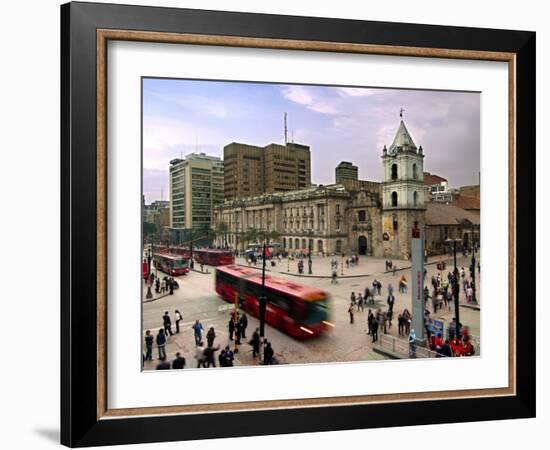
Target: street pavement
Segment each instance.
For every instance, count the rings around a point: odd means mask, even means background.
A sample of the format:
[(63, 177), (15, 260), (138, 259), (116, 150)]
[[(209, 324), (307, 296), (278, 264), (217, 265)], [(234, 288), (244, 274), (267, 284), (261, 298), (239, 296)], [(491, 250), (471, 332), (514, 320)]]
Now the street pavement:
[[(349, 324), (348, 308), (351, 291), (363, 293), (365, 287), (372, 288), (372, 281), (377, 278), (382, 284), (382, 296), (375, 296), (376, 304), (369, 308), (386, 310), (387, 287), (390, 282), (393, 286), (395, 299), (393, 325), (387, 333), (398, 338), (396, 316), (406, 308), (412, 311), (410, 293), (398, 293), (398, 281), (402, 273), (410, 281), (410, 262), (393, 260), (398, 269), (395, 274), (385, 272), (385, 259), (361, 257), (358, 265), (347, 268), (344, 264), (344, 276), (341, 275), (341, 258), (337, 258), (339, 263), (338, 270), (338, 284), (331, 284), (330, 276), (332, 272), (330, 265), (331, 257), (313, 257), (313, 275), (307, 275), (308, 268), (307, 259), (303, 261), (306, 274), (298, 277), (297, 260), (288, 263), (284, 260), (273, 267), (268, 263), (267, 268), (273, 276), (286, 278), (323, 289), (330, 293), (330, 320), (335, 326), (324, 335), (300, 342), (266, 324), (266, 337), (272, 344), (277, 361), (282, 364), (291, 364), (378, 360), (386, 357), (374, 351), (371, 337), (367, 335), (367, 317), (368, 307), (355, 313), (355, 323)], [(173, 359), (177, 351), (186, 359), (188, 368), (198, 367), (194, 358), (195, 344), (192, 327), (197, 318), (204, 327), (204, 340), (209, 327), (214, 327), (216, 334), (215, 347), (229, 345), (234, 350), (234, 343), (229, 340), (227, 325), (233, 306), (220, 298), (215, 291), (215, 268), (205, 266), (209, 273), (193, 271), (177, 278), (180, 288), (172, 294), (151, 300), (145, 300), (146, 286), (143, 291), (143, 333), (149, 329), (155, 336), (163, 324), (162, 317), (166, 310), (171, 315), (174, 334), (168, 338), (166, 349), (169, 360)], [(235, 357), (235, 365), (256, 365), (260, 362), (252, 358), (252, 349), (248, 342), (253, 332), (259, 325), (258, 319), (248, 315), (249, 322), (246, 335)], [(460, 321), (470, 328), (472, 335), (479, 336), (480, 310), (460, 307)], [(454, 316), (454, 312), (444, 308), (431, 315), (433, 319), (438, 319), (448, 323)], [(438, 271), (435, 263), (443, 259), (438, 257), (428, 260), (426, 282), (429, 286), (431, 275), (437, 275)], [(183, 319), (180, 323), (180, 333), (175, 333), (174, 313), (176, 309), (182, 313)], [(158, 363), (158, 354), (154, 346), (153, 361), (145, 363), (144, 369), (154, 369)], [(469, 260), (459, 257), (456, 262), (459, 268), (463, 266), (468, 274)], [(454, 266), (448, 257), (442, 257), (448, 264), (443, 276)], [(476, 267), (476, 278), (479, 304), (479, 275)], [(467, 304), (461, 288), (460, 304)], [(248, 265), (244, 259), (237, 258), (236, 264)], [(255, 268), (261, 269), (260, 261)]]

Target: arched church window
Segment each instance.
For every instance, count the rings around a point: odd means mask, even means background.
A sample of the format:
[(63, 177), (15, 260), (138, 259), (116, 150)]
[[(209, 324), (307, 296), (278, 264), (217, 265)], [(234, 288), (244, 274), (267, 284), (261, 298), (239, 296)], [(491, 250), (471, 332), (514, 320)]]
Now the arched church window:
[(417, 166), (416, 164), (413, 164), (412, 169), (413, 175), (413, 179), (418, 179)]
[(393, 191), (391, 195), (391, 206), (393, 207), (397, 207), (398, 205), (398, 196), (397, 192)]
[(413, 205), (416, 206), (417, 206), (418, 202), (418, 194), (416, 190), (413, 194)]
[(398, 178), (398, 168), (397, 164), (393, 163), (391, 167), (391, 179), (393, 180), (397, 180)]

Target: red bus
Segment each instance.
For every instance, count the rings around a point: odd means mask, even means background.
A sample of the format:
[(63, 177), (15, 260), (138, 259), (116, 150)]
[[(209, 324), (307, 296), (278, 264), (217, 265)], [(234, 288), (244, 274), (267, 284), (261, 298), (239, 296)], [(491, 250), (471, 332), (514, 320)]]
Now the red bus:
[(168, 275), (175, 276), (183, 275), (189, 272), (189, 259), (183, 257), (179, 255), (161, 254), (154, 254), (154, 263), (157, 268)]
[[(265, 289), (267, 300), (265, 316), (266, 323), (298, 339), (306, 339), (321, 334), (333, 325), (328, 320), (328, 293), (320, 289), (303, 285), (284, 279), (266, 275), (265, 282)], [(233, 265), (216, 268), (216, 291), (226, 301), (234, 303), (237, 292), (242, 300), (242, 308), (254, 316), (259, 317), (259, 297), (262, 292), (262, 285), (261, 274), (256, 270)]]
[(195, 260), (198, 264), (201, 264), (213, 266), (220, 266), (234, 264), (234, 257), (233, 252), (229, 250), (213, 249), (195, 249), (193, 252), (193, 256)]
[(168, 246), (166, 253), (182, 256), (186, 258), (190, 258), (191, 252), (190, 254), (190, 250), (188, 247), (178, 246), (170, 246), (169, 248)]

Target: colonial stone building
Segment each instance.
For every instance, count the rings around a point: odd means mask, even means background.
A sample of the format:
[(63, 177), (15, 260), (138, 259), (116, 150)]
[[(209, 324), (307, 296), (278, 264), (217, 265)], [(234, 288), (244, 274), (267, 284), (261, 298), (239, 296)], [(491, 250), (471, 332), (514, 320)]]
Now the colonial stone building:
[[(446, 227), (457, 235), (464, 231), (458, 229), (464, 223), (451, 218), (443, 219), (445, 211), (439, 210), (437, 220), (431, 227), (426, 221), (426, 209), (424, 198), (423, 162), (424, 158), (422, 147), (416, 147), (402, 119), (390, 149), (385, 146), (382, 151), (383, 182), (347, 179), (338, 184), (314, 187), (286, 192), (276, 192), (230, 200), (214, 208), (213, 215), (214, 226), (225, 223), (228, 229), (227, 236), (220, 237), (217, 245), (223, 245), (224, 238), (232, 249), (246, 250), (246, 230), (253, 229), (276, 231), (279, 236), (277, 240), (283, 250), (291, 251), (312, 249), (313, 254), (333, 254), (350, 253), (392, 258), (407, 258), (410, 254), (411, 233), (413, 228), (429, 229), (430, 239), (427, 247), (444, 251), (441, 239), (450, 234), (438, 228)], [(454, 218), (461, 215), (456, 211), (452, 211)]]

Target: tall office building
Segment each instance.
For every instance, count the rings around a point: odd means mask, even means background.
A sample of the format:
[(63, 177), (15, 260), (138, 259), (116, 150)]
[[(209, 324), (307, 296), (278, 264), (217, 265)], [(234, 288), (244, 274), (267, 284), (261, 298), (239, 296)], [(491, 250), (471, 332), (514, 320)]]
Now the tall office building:
[(230, 200), (268, 193), (288, 191), (307, 188), (311, 185), (311, 168), (310, 147), (294, 143), (283, 145), (273, 143), (263, 147), (239, 143), (232, 143), (224, 146), (224, 179), (225, 199)]
[(338, 164), (335, 171), (336, 184), (343, 184), (344, 180), (358, 180), (358, 167), (347, 161), (343, 161)]
[(211, 227), (212, 213), (212, 207), (224, 201), (224, 162), (218, 157), (194, 153), (188, 155), (183, 159), (175, 159), (170, 162), (170, 228), (174, 230), (185, 230)]

